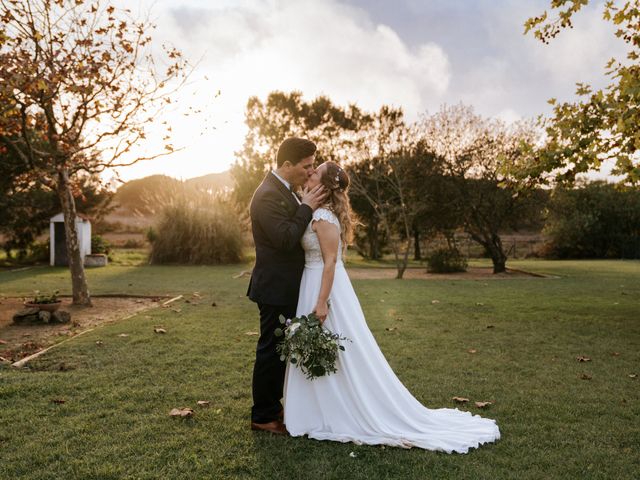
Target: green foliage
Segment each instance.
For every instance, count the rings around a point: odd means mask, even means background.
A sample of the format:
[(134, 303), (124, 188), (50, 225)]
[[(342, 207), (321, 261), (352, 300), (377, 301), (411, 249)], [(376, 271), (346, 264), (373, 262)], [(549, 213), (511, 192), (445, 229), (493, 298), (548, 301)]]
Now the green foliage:
[(189, 264), (216, 264), (235, 263), (241, 261), (243, 244), (242, 227), (236, 211), (227, 197), (203, 192), (188, 192), (179, 195), (170, 202), (161, 207), (157, 225), (149, 230), (147, 238), (151, 241), (150, 262), (154, 264), (176, 263)]
[[(547, 144), (539, 153), (538, 159), (529, 168), (527, 174), (534, 176), (552, 172), (558, 181), (570, 183), (574, 181), (576, 174), (599, 168), (605, 159), (615, 159), (615, 167), (611, 173), (624, 176), (625, 183), (633, 185), (640, 183), (640, 162), (637, 155), (640, 145), (640, 66), (640, 9), (637, 1), (611, 1), (604, 2), (603, 19), (616, 27), (615, 35), (629, 46), (625, 62), (611, 58), (604, 68), (612, 83), (602, 89), (595, 91), (588, 85), (579, 83), (576, 92), (581, 101), (558, 103), (555, 98), (548, 101), (554, 108), (552, 118), (545, 121), (548, 138)], [(552, 7), (559, 10), (558, 18), (550, 19), (546, 11), (541, 16), (530, 18), (525, 25), (525, 34), (532, 29), (537, 38), (546, 44), (564, 28), (573, 28), (571, 19), (589, 0), (552, 0)]]
[(108, 255), (111, 251), (112, 246), (110, 242), (109, 242), (103, 237), (99, 235), (92, 235), (91, 240), (91, 252), (95, 254), (103, 254)]
[(457, 248), (442, 248), (436, 250), (429, 255), (427, 259), (427, 271), (431, 273), (443, 273), (464, 272), (467, 270), (468, 264), (467, 260)]
[(575, 189), (557, 188), (553, 193), (548, 208), (548, 216), (544, 231), (550, 238), (543, 253), (547, 256), (557, 258), (640, 258), (640, 190), (619, 190), (613, 185), (602, 182), (594, 182)]
[(345, 347), (339, 343), (348, 339), (326, 329), (313, 312), (308, 315), (304, 315), (287, 320), (282, 315), (279, 320), (283, 327), (275, 330), (275, 335), (283, 338), (276, 347), (277, 352), (281, 354), (280, 360), (289, 362), (300, 369), (306, 376), (310, 380), (338, 372), (335, 365), (339, 351), (344, 351)]
[(42, 294), (37, 289), (34, 293), (34, 298), (29, 302), (36, 304), (49, 304), (56, 303), (59, 301), (58, 297), (59, 291), (57, 290), (50, 294)]

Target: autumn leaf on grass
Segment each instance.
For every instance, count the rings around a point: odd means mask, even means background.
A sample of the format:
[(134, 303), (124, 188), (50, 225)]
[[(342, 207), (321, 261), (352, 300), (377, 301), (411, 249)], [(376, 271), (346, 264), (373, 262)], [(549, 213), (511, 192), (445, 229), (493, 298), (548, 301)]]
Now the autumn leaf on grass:
[(472, 348), (468, 350), (468, 353), (473, 354), (477, 353), (477, 350), (473, 348)]
[(632, 379), (636, 379), (637, 378), (637, 374), (629, 374), (628, 377)]
[(98, 340), (99, 341), (97, 341), (94, 343), (98, 346), (102, 346), (103, 345), (103, 341)]
[(452, 400), (457, 403), (463, 404), (469, 402), (469, 399), (467, 398), (455, 396), (456, 397), (452, 397)]
[(119, 337), (128, 337), (129, 335), (130, 334), (122, 333), (117, 336)]
[(618, 352), (612, 352), (611, 355), (614, 356), (618, 356), (621, 354)]
[(258, 332), (251, 331), (249, 331), (245, 333), (245, 335), (250, 336), (260, 335), (259, 334)]
[(587, 380), (591, 380), (592, 378), (592, 376), (588, 374), (584, 373), (582, 373), (579, 377), (580, 379)]
[(63, 399), (52, 399), (51, 402), (55, 404), (63, 404), (67, 401)]
[(591, 361), (591, 358), (581, 355), (580, 355), (576, 357), (576, 358), (578, 362), (587, 362)]
[(169, 413), (170, 416), (177, 417), (190, 417), (194, 415), (194, 410), (188, 407), (183, 407), (181, 408), (173, 408)]
[(398, 327), (389, 327), (385, 328), (386, 331), (390, 331), (390, 332), (398, 329), (396, 328)]
[(165, 329), (162, 327), (154, 327), (154, 332), (157, 333), (163, 334), (167, 333), (166, 329)]
[(481, 402), (483, 401), (478, 401), (474, 402), (476, 407), (479, 408), (486, 408), (493, 404), (493, 402), (487, 401)]
[(0, 344), (1, 344), (3, 345), (8, 343), (7, 341), (0, 339)]
[(431, 304), (436, 304), (440, 303), (439, 300), (433, 300), (432, 299)]
[(210, 401), (198, 400), (196, 404), (202, 407), (209, 407), (210, 405)]

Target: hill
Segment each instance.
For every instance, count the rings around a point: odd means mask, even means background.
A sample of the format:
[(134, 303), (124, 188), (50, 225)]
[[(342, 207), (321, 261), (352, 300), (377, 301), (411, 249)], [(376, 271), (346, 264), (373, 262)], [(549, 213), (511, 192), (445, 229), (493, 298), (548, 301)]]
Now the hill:
[(193, 188), (216, 191), (227, 187), (232, 188), (233, 181), (229, 171), (215, 173), (189, 179), (182, 181), (166, 175), (154, 175), (129, 181), (118, 188), (113, 202), (118, 205), (119, 214), (133, 213), (137, 212), (143, 214), (153, 213), (153, 204), (176, 191), (179, 187), (184, 185)]
[(218, 190), (233, 187), (233, 179), (229, 170), (223, 172), (208, 174), (203, 176), (191, 178), (186, 180), (185, 183), (201, 189), (217, 191)]

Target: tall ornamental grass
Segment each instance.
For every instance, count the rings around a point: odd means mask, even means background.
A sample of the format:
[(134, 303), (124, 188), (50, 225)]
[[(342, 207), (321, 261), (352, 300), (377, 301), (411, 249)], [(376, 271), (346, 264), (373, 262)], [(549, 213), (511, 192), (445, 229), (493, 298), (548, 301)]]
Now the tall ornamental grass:
[(242, 258), (243, 238), (240, 220), (233, 206), (226, 195), (201, 191), (185, 190), (177, 193), (170, 201), (161, 206), (157, 223), (148, 237), (151, 244), (150, 264), (191, 264), (214, 265), (240, 262)]

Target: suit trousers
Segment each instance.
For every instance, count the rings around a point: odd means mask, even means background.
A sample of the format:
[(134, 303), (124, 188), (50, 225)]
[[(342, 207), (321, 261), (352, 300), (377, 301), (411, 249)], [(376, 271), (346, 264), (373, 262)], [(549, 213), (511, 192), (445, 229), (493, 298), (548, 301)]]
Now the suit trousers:
[(276, 350), (276, 345), (283, 339), (274, 335), (275, 328), (282, 327), (279, 318), (281, 314), (286, 318), (294, 318), (296, 311), (296, 304), (288, 305), (271, 305), (258, 303), (260, 314), (260, 336), (257, 343), (256, 356), (253, 373), (252, 389), (253, 393), (253, 405), (251, 413), (252, 422), (259, 423), (267, 423), (277, 419), (278, 414), (282, 408), (281, 400), (283, 395), (283, 389), (286, 361), (280, 361), (280, 355)]

